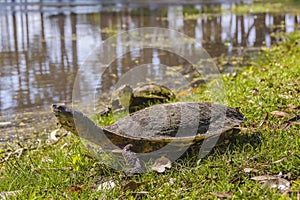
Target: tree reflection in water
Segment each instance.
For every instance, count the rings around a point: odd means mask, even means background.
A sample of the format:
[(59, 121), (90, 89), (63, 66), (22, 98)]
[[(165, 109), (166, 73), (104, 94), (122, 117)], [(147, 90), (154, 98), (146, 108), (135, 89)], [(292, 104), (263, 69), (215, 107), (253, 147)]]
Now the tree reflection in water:
[[(68, 5), (68, 1), (44, 1), (45, 4), (37, 4), (33, 1), (20, 1), (18, 7), (8, 3), (1, 5), (0, 26), (0, 69), (0, 115), (10, 112), (17, 112), (26, 108), (30, 109), (47, 106), (54, 102), (64, 102), (71, 103), (73, 82), (79, 66), (95, 46), (112, 35), (120, 33), (129, 29), (143, 27), (161, 27), (174, 29), (184, 33), (196, 39), (208, 52), (213, 57), (226, 56), (229, 52), (234, 56), (244, 56), (244, 49), (256, 47), (267, 46), (277, 42), (270, 34), (274, 32), (291, 32), (299, 27), (299, 15), (286, 13), (274, 14), (267, 13), (259, 14), (236, 15), (229, 12), (230, 8), (234, 3), (221, 3), (197, 5), (170, 5), (141, 7), (137, 6), (129, 8), (123, 5), (100, 5), (89, 2), (93, 5), (83, 5), (82, 1), (71, 1), (72, 5)], [(99, 92), (108, 92), (120, 78), (124, 74), (131, 68), (140, 64), (155, 61), (169, 66), (188, 65), (184, 59), (166, 52), (150, 49), (146, 49), (142, 51), (133, 51), (122, 56), (112, 63), (103, 76), (99, 85)], [(197, 13), (190, 20), (185, 13)], [(80, 2), (77, 6), (73, 5)]]

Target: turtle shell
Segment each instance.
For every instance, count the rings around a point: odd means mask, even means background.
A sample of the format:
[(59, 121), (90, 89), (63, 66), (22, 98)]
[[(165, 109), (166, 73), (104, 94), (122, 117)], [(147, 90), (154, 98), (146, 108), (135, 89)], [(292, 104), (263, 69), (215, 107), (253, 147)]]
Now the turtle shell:
[(128, 85), (124, 85), (119, 88), (112, 94), (112, 98), (111, 105), (107, 110), (101, 112), (101, 115), (107, 115), (109, 111), (129, 110), (129, 113), (132, 113), (158, 103), (166, 103), (176, 99), (176, 96), (173, 91), (168, 88), (164, 86), (152, 83), (145, 83), (147, 84), (142, 84), (133, 89)]
[(171, 101), (176, 99), (176, 96), (173, 91), (168, 88), (164, 86), (151, 83), (147, 84), (144, 84), (134, 88), (133, 92), (131, 96), (129, 107), (129, 112), (132, 113), (150, 106), (155, 104), (164, 103)]

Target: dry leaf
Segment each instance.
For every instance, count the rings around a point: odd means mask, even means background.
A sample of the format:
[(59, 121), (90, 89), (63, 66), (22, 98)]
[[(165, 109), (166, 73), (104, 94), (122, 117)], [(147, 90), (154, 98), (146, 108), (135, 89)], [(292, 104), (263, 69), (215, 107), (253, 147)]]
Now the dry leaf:
[(289, 180), (291, 179), (291, 172), (286, 173), (288, 174), (284, 174), (280, 177), (282, 178), (285, 178)]
[(11, 122), (0, 122), (0, 128), (3, 127), (4, 127), (8, 126), (12, 124)]
[(285, 160), (286, 159), (288, 158), (286, 157), (283, 158), (278, 160), (271, 163), (274, 164), (279, 163)]
[(268, 187), (269, 188), (275, 188), (281, 190), (283, 192), (289, 189), (290, 189), (290, 185), (291, 185), (289, 181), (283, 178), (281, 178), (278, 176), (271, 176), (265, 175), (263, 176), (257, 176), (250, 178), (253, 180), (258, 181), (258, 182), (263, 184), (262, 187), (264, 188)]
[(27, 125), (23, 122), (21, 122), (20, 121), (19, 126), (25, 126)]
[(233, 195), (233, 193), (229, 192), (227, 193), (215, 192), (211, 194), (219, 198), (231, 198)]
[(292, 99), (294, 97), (291, 95), (285, 95), (279, 94), (278, 96), (285, 99)]
[(109, 190), (113, 189), (116, 185), (112, 180), (108, 181), (102, 183), (98, 186), (97, 191), (102, 191)]
[(286, 121), (285, 120), (285, 124), (283, 128), (283, 129), (287, 130), (288, 129), (292, 126), (291, 125), (297, 124), (298, 126), (300, 123), (299, 119), (300, 121), (300, 115), (295, 115), (297, 116), (293, 117), (290, 119)]
[(257, 173), (258, 171), (258, 170), (253, 168), (244, 168), (244, 172), (247, 173), (252, 173), (250, 172)]
[(288, 120), (285, 122), (295, 122), (300, 120), (300, 115), (297, 115)]
[(140, 186), (148, 182), (139, 182), (131, 181), (127, 183), (122, 189), (123, 192), (128, 191), (126, 190), (134, 191)]
[(263, 176), (255, 176), (251, 178), (251, 180), (260, 181), (274, 180), (278, 178), (277, 176), (261, 175)]
[(170, 170), (171, 166), (171, 161), (167, 158), (163, 156), (155, 160), (154, 164), (151, 167), (151, 169), (160, 173), (164, 172), (166, 168), (169, 168)]
[(57, 139), (56, 135), (59, 130), (60, 129), (57, 129), (53, 130), (50, 134), (50, 138), (49, 139), (54, 141), (58, 141), (58, 137)]
[(82, 191), (82, 186), (80, 185), (72, 185), (68, 187), (67, 190), (69, 192), (78, 193), (79, 195)]
[(21, 193), (23, 191), (21, 190), (16, 190), (14, 191), (0, 192), (0, 198), (1, 200), (4, 199), (2, 200), (10, 199), (14, 199), (16, 198), (11, 198), (9, 197), (14, 197)]
[(281, 117), (289, 118), (290, 116), (291, 115), (287, 113), (282, 111), (272, 111), (271, 114), (272, 115), (277, 118), (283, 118)]
[(288, 104), (287, 107), (292, 110), (296, 109), (298, 107), (293, 104)]
[(275, 188), (281, 190), (283, 192), (289, 189), (290, 189), (290, 185), (291, 185), (289, 181), (285, 179), (281, 178), (278, 177), (277, 179), (273, 180), (269, 180), (264, 182), (262, 187), (265, 188), (267, 187), (271, 188)]
[(144, 191), (141, 191), (137, 192), (132, 193), (134, 194), (148, 194), (150, 192)]

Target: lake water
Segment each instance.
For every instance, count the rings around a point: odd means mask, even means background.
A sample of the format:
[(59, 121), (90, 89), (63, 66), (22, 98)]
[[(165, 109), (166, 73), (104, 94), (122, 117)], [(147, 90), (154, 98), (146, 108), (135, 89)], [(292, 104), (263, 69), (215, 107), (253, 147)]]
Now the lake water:
[[(251, 1), (228, 1), (224, 2), (214, 1), (199, 3), (191, 1), (181, 4), (172, 5), (159, 1), (151, 5), (146, 2), (133, 1), (131, 4), (113, 3), (103, 1), (101, 5), (95, 1), (89, 1), (89, 5), (84, 1), (41, 1), (13, 1), (0, 2), (0, 116), (8, 116), (26, 111), (42, 111), (49, 110), (49, 105), (59, 102), (66, 103), (72, 103), (72, 91), (76, 73), (81, 65), (95, 48), (103, 41), (114, 35), (132, 29), (146, 27), (156, 27), (167, 28), (181, 32), (196, 40), (208, 53), (213, 58), (225, 58), (216, 64), (220, 69), (228, 62), (237, 67), (247, 64), (245, 60), (248, 55), (252, 55), (262, 46), (269, 46), (279, 41), (276, 37), (272, 37), (272, 33), (289, 32), (299, 29), (300, 19), (300, 13), (274, 13), (270, 12), (258, 13), (237, 14), (231, 11), (233, 7), (242, 4), (251, 4)], [(185, 65), (182, 59), (155, 49), (146, 49), (139, 51), (133, 51), (123, 55), (118, 48), (114, 48), (118, 56), (99, 81), (98, 86), (99, 91), (111, 91), (125, 73), (141, 63), (156, 63), (171, 66)], [(160, 69), (153, 68), (153, 74), (160, 76)], [(117, 46), (122, 42), (117, 40)], [(240, 59), (234, 60), (235, 56)]]

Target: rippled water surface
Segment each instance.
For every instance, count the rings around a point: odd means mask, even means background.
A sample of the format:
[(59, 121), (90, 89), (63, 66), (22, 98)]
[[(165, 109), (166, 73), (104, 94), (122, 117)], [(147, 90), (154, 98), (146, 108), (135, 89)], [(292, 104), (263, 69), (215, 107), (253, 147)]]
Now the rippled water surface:
[[(239, 1), (208, 3), (197, 3), (191, 2), (173, 5), (160, 3), (150, 5), (146, 2), (126, 4), (119, 3), (113, 4), (100, 4), (95, 1), (90, 1), (88, 5), (83, 1), (43, 1), (43, 5), (38, 1), (28, 1), (3, 2), (0, 9), (0, 115), (9, 115), (25, 111), (48, 110), (51, 103), (60, 102), (72, 103), (73, 84), (78, 69), (95, 47), (111, 36), (133, 28), (148, 27), (158, 27), (174, 29), (196, 39), (212, 58), (224, 57), (223, 63), (217, 63), (218, 67), (232, 61), (231, 57), (240, 56), (242, 59), (262, 46), (269, 46), (277, 42), (276, 38), (272, 37), (272, 33), (289, 32), (299, 29), (300, 13), (271, 13), (273, 12), (238, 14), (231, 12), (233, 6), (240, 5)], [(165, 64), (169, 66), (184, 66), (184, 61), (180, 58), (156, 49), (147, 49), (139, 51), (132, 51), (124, 55), (118, 53), (118, 42), (123, 43), (117, 39), (116, 55), (120, 55), (111, 65), (99, 81), (99, 91), (110, 91), (118, 82), (124, 74), (134, 67), (142, 63), (150, 63)], [(241, 59), (231, 63), (236, 66), (242, 66), (245, 60)], [(160, 69), (153, 68), (154, 73), (159, 77), (161, 73)], [(245, 2), (251, 5), (251, 0)]]

